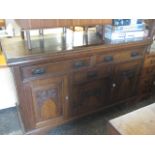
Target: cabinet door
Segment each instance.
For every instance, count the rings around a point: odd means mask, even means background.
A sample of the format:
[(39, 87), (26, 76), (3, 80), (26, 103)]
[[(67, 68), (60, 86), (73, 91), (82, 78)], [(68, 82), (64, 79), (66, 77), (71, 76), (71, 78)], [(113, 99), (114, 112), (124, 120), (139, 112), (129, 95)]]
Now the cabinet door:
[(140, 61), (132, 61), (134, 62), (125, 63), (118, 65), (115, 68), (115, 73), (113, 77), (113, 79), (111, 85), (111, 103), (113, 103), (122, 100), (126, 99), (135, 95), (136, 95), (137, 91), (137, 83), (138, 75), (140, 68)]
[(107, 102), (108, 90), (110, 83), (110, 78), (107, 76), (99, 78), (98, 77), (97, 73), (93, 71), (94, 72), (90, 72), (86, 73), (87, 78), (84, 78), (84, 75), (81, 75), (81, 81), (72, 84), (71, 92), (72, 96), (71, 94), (72, 99), (71, 100), (70, 111), (70, 115), (74, 116), (83, 114), (88, 113), (92, 111), (92, 112), (105, 106), (107, 106)]
[(43, 126), (47, 124), (45, 123), (57, 123), (63, 121), (64, 118), (66, 114), (65, 106), (67, 94), (67, 81), (66, 77), (53, 77), (49, 78), (46, 78), (38, 80), (31, 81), (28, 83), (29, 91), (28, 93), (31, 93), (32, 103), (34, 111), (34, 115), (35, 119), (36, 127), (40, 126), (42, 124)]

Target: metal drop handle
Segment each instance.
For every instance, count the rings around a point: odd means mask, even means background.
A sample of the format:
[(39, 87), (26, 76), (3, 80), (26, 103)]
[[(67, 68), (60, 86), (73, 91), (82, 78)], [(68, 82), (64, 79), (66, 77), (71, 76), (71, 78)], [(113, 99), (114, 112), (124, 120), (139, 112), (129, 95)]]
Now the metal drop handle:
[(134, 51), (134, 52), (131, 53), (131, 57), (135, 57), (139, 56), (139, 53)]
[(74, 68), (79, 69), (77, 68), (84, 67), (86, 66), (86, 62), (82, 60), (81, 60), (79, 61), (78, 61), (73, 64)]
[(46, 73), (44, 72), (46, 72), (44, 68), (37, 68), (33, 70), (32, 71), (32, 75), (41, 75)]
[(103, 61), (106, 62), (112, 62), (113, 60), (113, 56), (109, 55), (110, 56), (105, 56)]

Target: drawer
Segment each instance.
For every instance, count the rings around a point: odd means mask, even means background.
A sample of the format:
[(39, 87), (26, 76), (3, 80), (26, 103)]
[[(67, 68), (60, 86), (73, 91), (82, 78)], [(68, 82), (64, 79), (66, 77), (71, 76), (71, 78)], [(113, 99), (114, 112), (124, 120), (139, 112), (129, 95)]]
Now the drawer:
[(71, 63), (70, 61), (66, 61), (64, 62), (50, 63), (46, 64), (34, 65), (21, 67), (21, 72), (23, 79), (26, 79), (34, 77), (39, 77), (45, 75), (52, 74), (63, 73), (67, 71), (71, 68)]
[(142, 49), (134, 49), (136, 50), (123, 51), (115, 52), (111, 52), (104, 54), (97, 55), (96, 61), (98, 65), (99, 64), (104, 63), (102, 64), (109, 63), (117, 63), (127, 61), (134, 59), (141, 58), (143, 57), (144, 50)]
[(127, 62), (121, 63), (122, 64), (117, 64), (115, 67), (115, 74), (121, 74), (119, 73), (123, 74), (121, 73), (128, 73), (126, 72), (130, 73), (130, 71), (133, 72), (131, 71), (136, 71), (136, 74), (139, 74), (140, 73), (141, 63), (142, 65), (142, 60), (141, 59), (139, 60), (135, 60)]
[(129, 60), (133, 60), (138, 58), (142, 58), (144, 54), (144, 50), (140, 49), (134, 49), (136, 50), (124, 51), (119, 52), (121, 53), (116, 54), (115, 58), (116, 56), (116, 61), (119, 62), (128, 61)]
[(103, 66), (101, 66), (97, 68), (86, 69), (86, 70), (74, 72), (72, 76), (74, 84), (75, 83), (79, 83), (88, 81), (96, 79), (99, 79), (106, 76), (110, 75), (112, 72), (112, 67), (105, 65)]

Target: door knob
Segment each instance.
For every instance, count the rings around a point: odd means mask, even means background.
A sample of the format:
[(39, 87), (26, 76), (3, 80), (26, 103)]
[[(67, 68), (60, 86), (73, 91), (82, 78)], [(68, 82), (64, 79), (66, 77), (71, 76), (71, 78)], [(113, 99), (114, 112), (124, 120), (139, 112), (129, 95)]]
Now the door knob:
[(70, 98), (67, 96), (64, 98), (67, 100)]
[(116, 86), (115, 82), (114, 84), (113, 82), (112, 87), (115, 88)]

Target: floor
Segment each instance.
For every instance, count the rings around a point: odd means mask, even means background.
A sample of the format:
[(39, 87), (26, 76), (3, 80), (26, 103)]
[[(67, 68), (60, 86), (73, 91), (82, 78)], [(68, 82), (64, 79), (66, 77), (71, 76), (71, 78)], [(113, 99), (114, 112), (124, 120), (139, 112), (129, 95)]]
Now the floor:
[[(139, 103), (138, 103), (134, 106), (128, 106), (127, 104), (119, 106), (114, 107), (109, 110), (88, 116), (87, 116), (83, 118), (55, 128), (51, 130), (48, 134), (49, 135), (106, 135), (106, 125), (108, 120), (137, 109), (146, 105), (153, 103), (155, 100), (155, 96), (152, 97)], [(23, 134), (18, 116), (16, 108), (14, 107), (15, 108), (10, 108), (3, 110), (0, 111), (0, 134), (3, 135), (18, 135)]]

